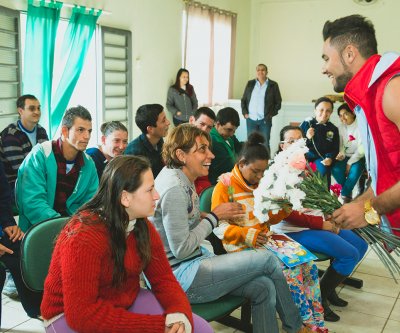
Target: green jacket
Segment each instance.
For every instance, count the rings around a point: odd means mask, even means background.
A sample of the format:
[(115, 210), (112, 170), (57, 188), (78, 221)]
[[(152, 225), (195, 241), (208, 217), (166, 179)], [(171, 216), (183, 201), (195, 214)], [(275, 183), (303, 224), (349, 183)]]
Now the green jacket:
[(233, 168), (236, 162), (237, 156), (239, 154), (242, 147), (242, 143), (238, 141), (235, 135), (226, 140), (219, 134), (215, 127), (211, 130), (210, 134), (212, 142), (212, 151), (215, 156), (211, 163), (209, 171), (209, 179), (212, 185), (216, 184), (219, 176), (223, 173), (230, 172)]
[[(52, 141), (47, 141), (36, 145), (23, 161), (18, 171), (18, 176), (16, 186), (16, 198), (19, 211), (19, 227), (25, 232), (33, 225), (50, 218), (57, 217), (61, 215), (53, 209), (56, 189), (57, 175), (57, 163), (52, 148)], [(76, 185), (72, 194), (67, 200), (66, 204), (67, 212), (71, 215), (82, 205), (91, 199), (97, 190), (98, 186), (98, 178), (96, 168), (92, 159), (85, 153), (83, 153), (84, 164), (81, 169)]]

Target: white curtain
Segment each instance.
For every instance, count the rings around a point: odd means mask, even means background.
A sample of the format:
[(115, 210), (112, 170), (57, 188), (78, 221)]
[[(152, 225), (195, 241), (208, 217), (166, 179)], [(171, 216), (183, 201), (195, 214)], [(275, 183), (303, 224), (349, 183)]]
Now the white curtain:
[(233, 76), (235, 36), (236, 31), (236, 15), (220, 11), (215, 8), (201, 5), (197, 3), (192, 3), (187, 6), (186, 11), (187, 18), (186, 23), (185, 45), (184, 56), (184, 66), (190, 71), (190, 81), (196, 92), (199, 101), (199, 105), (205, 105), (209, 106), (219, 104), (224, 104), (231, 97)]

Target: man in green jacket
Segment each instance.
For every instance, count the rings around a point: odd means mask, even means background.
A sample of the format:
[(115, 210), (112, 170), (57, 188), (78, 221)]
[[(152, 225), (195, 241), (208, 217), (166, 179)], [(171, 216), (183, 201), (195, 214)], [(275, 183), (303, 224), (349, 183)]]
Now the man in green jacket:
[(220, 110), (217, 114), (216, 123), (215, 127), (211, 130), (210, 134), (212, 142), (212, 151), (215, 156), (211, 163), (209, 174), (209, 179), (212, 184), (216, 184), (219, 176), (223, 173), (231, 171), (235, 165), (237, 156), (240, 152), (242, 145), (238, 140), (234, 134), (240, 123), (239, 113), (231, 107), (227, 107)]
[(97, 172), (93, 160), (84, 152), (89, 142), (92, 129), (91, 116), (88, 110), (81, 106), (77, 106), (67, 110), (62, 120), (61, 137), (56, 140), (44, 142), (35, 146), (25, 159), (19, 168), (16, 186), (16, 197), (19, 210), (19, 227), (25, 232), (33, 225), (47, 219), (62, 216), (70, 216), (82, 205), (92, 198), (98, 187), (98, 181)]

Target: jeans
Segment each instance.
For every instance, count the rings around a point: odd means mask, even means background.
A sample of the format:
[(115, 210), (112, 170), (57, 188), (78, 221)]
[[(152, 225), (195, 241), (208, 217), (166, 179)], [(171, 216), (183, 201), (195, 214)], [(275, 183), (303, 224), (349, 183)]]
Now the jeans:
[(351, 198), (353, 189), (365, 168), (365, 157), (356, 162), (351, 165), (347, 178), (345, 174), (347, 163), (350, 157), (345, 157), (345, 159), (341, 161), (336, 161), (332, 169), (332, 175), (341, 186), (342, 184), (342, 188), (341, 195)]
[(264, 137), (265, 139), (265, 145), (269, 150), (270, 152), (270, 146), (269, 146), (271, 130), (272, 126), (272, 119), (271, 119), (267, 121), (265, 119), (259, 120), (253, 120), (249, 118), (246, 119), (247, 135), (249, 135), (253, 132), (257, 131), (261, 133)]
[(293, 301), (279, 261), (271, 252), (248, 250), (244, 251), (211, 257), (202, 261), (192, 284), (186, 292), (191, 303), (201, 303), (215, 300), (227, 294), (246, 297), (251, 300), (253, 333), (279, 333), (276, 315), (276, 310), (281, 318), (283, 328), (288, 332), (296, 332), (302, 327), (302, 320), (298, 310)]
[[(21, 301), (23, 307), (29, 317), (36, 318), (40, 315), (40, 306), (42, 298), (42, 292), (34, 292), (28, 289), (22, 279), (20, 263), (20, 241), (16, 241), (15, 243), (11, 242), (8, 236), (4, 235), (0, 240), (1, 244), (2, 244), (15, 252), (11, 254), (6, 253), (0, 257), (0, 260), (4, 265), (10, 272), (13, 279)], [(5, 270), (4, 267), (1, 267), (1, 275), (5, 274)], [(0, 286), (2, 291), (4, 285), (4, 280), (0, 279), (3, 283)]]
[(342, 230), (337, 234), (323, 230), (303, 230), (305, 231), (288, 233), (286, 234), (311, 251), (315, 251), (325, 254), (334, 258), (332, 266), (338, 273), (345, 276), (350, 275), (356, 265), (363, 257), (367, 251), (368, 245), (363, 239), (350, 230)]
[[(149, 291), (141, 289), (134, 303), (128, 310), (133, 313), (142, 314), (154, 315), (158, 314), (162, 314), (165, 312), (154, 295)], [(45, 329), (46, 333), (76, 333), (76, 331), (72, 330), (68, 325), (65, 319), (65, 316), (63, 315), (51, 324)], [(200, 317), (193, 313), (193, 325), (192, 332), (197, 333), (212, 333), (213, 331), (211, 327), (204, 319)]]

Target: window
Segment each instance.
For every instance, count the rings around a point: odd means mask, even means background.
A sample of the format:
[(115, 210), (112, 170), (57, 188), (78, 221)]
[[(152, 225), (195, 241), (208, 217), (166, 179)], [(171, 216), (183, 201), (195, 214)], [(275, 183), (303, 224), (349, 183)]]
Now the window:
[(15, 121), (18, 117), (15, 104), (16, 100), (20, 94), (21, 88), (20, 56), (19, 21), (19, 12), (2, 7), (0, 7), (0, 90), (0, 131), (10, 123)]
[(131, 77), (132, 73), (131, 66), (132, 59), (131, 52), (131, 33), (127, 31), (105, 27), (102, 27), (102, 57), (103, 61), (102, 66), (103, 69), (102, 74), (103, 117), (104, 121), (119, 120), (128, 128), (129, 133), (132, 133), (131, 123), (132, 108), (131, 91), (132, 87), (131, 82)]
[(183, 65), (190, 71), (190, 80), (194, 87), (200, 105), (209, 105), (222, 104), (226, 103), (231, 96), (232, 86), (233, 71), (236, 18), (236, 14), (197, 3), (189, 3), (184, 14), (184, 39), (183, 43), (184, 47)]
[[(91, 112), (93, 120), (93, 131), (90, 146), (96, 145), (99, 141), (100, 136), (99, 129), (102, 122), (116, 120), (123, 122), (131, 133), (132, 116), (131, 53), (131, 32), (102, 26), (98, 26), (91, 42), (82, 71), (68, 106), (83, 105)], [(0, 7), (0, 131), (9, 124), (15, 121), (18, 116), (15, 104), (16, 100), (21, 93), (21, 68), (25, 37), (26, 14)], [(63, 39), (69, 21), (61, 19), (59, 23), (56, 40), (56, 46), (53, 75), (53, 94), (54, 94), (63, 71), (65, 59), (61, 55)]]

